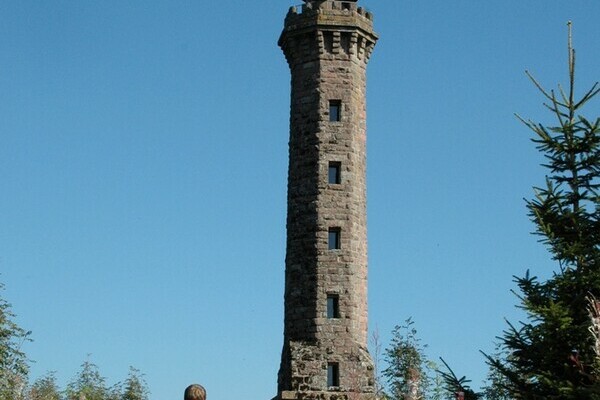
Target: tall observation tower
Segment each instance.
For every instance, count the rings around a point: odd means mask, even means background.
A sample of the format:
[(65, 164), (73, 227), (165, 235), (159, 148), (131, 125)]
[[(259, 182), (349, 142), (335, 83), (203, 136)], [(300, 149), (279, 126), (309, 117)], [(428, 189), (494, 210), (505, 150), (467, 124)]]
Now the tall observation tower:
[(366, 220), (366, 68), (377, 39), (372, 26), (373, 14), (358, 6), (356, 0), (304, 0), (304, 5), (289, 9), (279, 42), (291, 70), (291, 106), (289, 152), (287, 233), (284, 341), (278, 380), (278, 399), (361, 399), (374, 391), (373, 363), (367, 349), (367, 243)]

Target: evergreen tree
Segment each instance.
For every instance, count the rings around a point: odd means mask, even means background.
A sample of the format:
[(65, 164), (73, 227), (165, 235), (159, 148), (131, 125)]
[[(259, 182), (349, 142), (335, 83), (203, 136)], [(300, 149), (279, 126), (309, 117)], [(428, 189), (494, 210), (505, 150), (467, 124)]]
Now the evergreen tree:
[(548, 161), (543, 165), (548, 171), (545, 186), (534, 188), (535, 197), (527, 202), (530, 217), (535, 225), (536, 233), (549, 250), (558, 267), (552, 277), (545, 281), (526, 273), (524, 277), (515, 278), (519, 291), (520, 307), (526, 312), (527, 320), (517, 325), (509, 324), (500, 341), (506, 353), (505, 357), (488, 357), (489, 364), (504, 378), (503, 385), (512, 397), (520, 399), (600, 399), (600, 382), (595, 369), (597, 356), (594, 350), (594, 338), (589, 329), (591, 325), (588, 309), (590, 295), (600, 298), (600, 198), (598, 192), (600, 181), (600, 119), (590, 120), (580, 114), (582, 109), (600, 90), (596, 84), (580, 98), (575, 98), (575, 54), (571, 42), (571, 32), (569, 23), (569, 83), (567, 92), (560, 85), (558, 92), (546, 91), (528, 72), (527, 74), (546, 99), (546, 106), (557, 120), (551, 127), (518, 117), (535, 133), (533, 141)]
[[(512, 398), (506, 390), (507, 382), (508, 384), (506, 377), (499, 372), (496, 368), (489, 368), (482, 390), (483, 398), (487, 400), (512, 400)], [(499, 359), (504, 357), (506, 353), (501, 350), (500, 345), (497, 345), (496, 351), (493, 356), (493, 358)]]
[(448, 371), (439, 371), (440, 375), (442, 376), (447, 394), (454, 397), (457, 400), (478, 400), (482, 399), (482, 394), (476, 392), (470, 388), (469, 384), (471, 381), (464, 376), (459, 378), (444, 360), (440, 358), (440, 359)]

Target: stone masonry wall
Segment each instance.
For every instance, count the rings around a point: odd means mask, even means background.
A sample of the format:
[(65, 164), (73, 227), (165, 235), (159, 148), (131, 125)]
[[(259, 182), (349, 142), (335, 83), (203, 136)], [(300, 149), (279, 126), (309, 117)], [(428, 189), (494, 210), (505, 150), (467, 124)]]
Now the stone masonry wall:
[[(372, 17), (353, 3), (334, 0), (308, 2), (300, 14), (293, 7), (288, 15), (280, 43), (290, 67), (292, 78), (289, 155), (284, 340), (278, 386), (279, 398), (314, 398), (325, 399), (348, 398), (349, 393), (370, 393), (373, 389), (373, 364), (367, 350), (367, 245), (366, 218), (366, 65), (377, 38), (372, 29)], [(327, 366), (330, 362), (339, 365), (339, 387), (327, 387)], [(341, 183), (328, 184), (328, 170), (330, 161), (341, 165)], [(327, 318), (327, 297), (332, 295), (339, 299), (339, 318)], [(329, 101), (341, 101), (341, 121), (329, 121)], [(328, 234), (331, 228), (340, 229), (340, 249), (329, 249)]]

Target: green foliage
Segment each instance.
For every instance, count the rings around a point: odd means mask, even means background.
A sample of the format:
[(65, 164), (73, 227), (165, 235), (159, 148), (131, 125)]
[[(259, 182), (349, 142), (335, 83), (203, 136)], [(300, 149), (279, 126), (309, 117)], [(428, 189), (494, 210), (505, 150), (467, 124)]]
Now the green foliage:
[(385, 360), (388, 366), (383, 372), (383, 375), (386, 379), (390, 398), (394, 400), (403, 400), (408, 399), (412, 400), (423, 399), (429, 383), (429, 378), (426, 373), (425, 369), (427, 360), (424, 353), (425, 346), (420, 343), (421, 341), (417, 336), (417, 330), (413, 327), (414, 323), (410, 317), (403, 325), (399, 325), (394, 328), (390, 346), (385, 352)]
[[(68, 384), (64, 392), (57, 386), (55, 374), (50, 373), (38, 379), (32, 384), (28, 385), (28, 375), (29, 369), (28, 360), (21, 346), (30, 339), (31, 332), (25, 331), (14, 322), (15, 315), (11, 310), (11, 306), (7, 301), (0, 297), (0, 400), (148, 400), (149, 392), (148, 387), (139, 370), (131, 367), (127, 378), (123, 384), (119, 383), (111, 387), (107, 387), (105, 378), (101, 376), (97, 366), (88, 360), (82, 364), (81, 370), (75, 379)], [(0, 292), (4, 287), (0, 282)]]
[[(395, 327), (390, 345), (385, 351), (385, 362), (387, 366), (382, 375), (386, 380), (385, 390), (378, 392), (376, 398), (388, 400), (447, 400), (451, 399), (472, 400), (512, 400), (504, 388), (505, 378), (494, 369), (490, 370), (487, 385), (482, 393), (477, 393), (469, 387), (470, 380), (463, 376), (459, 378), (445, 361), (440, 358), (446, 370), (442, 371), (436, 363), (428, 359), (425, 353), (426, 345), (422, 345), (411, 317), (404, 324)], [(375, 335), (375, 354), (378, 354), (379, 335)]]
[[(31, 333), (24, 330), (14, 322), (14, 315), (11, 310), (11, 305), (6, 301), (0, 297), (0, 400), (15, 400), (21, 398), (23, 389), (27, 381), (27, 377), (29, 369), (27, 357), (22, 350), (22, 346), (25, 342), (30, 341), (29, 337)], [(4, 285), (0, 283), (0, 291), (4, 289)]]
[(447, 399), (448, 393), (444, 385), (444, 381), (443, 377), (440, 372), (438, 366), (434, 361), (428, 360), (425, 365), (427, 373), (429, 377), (429, 383), (426, 398), (428, 400), (443, 400)]
[(101, 375), (97, 366), (87, 359), (81, 366), (81, 370), (76, 378), (68, 384), (65, 392), (66, 400), (120, 400), (121, 397), (119, 384), (109, 388), (106, 384), (106, 380)]
[(526, 313), (528, 319), (518, 325), (510, 324), (501, 337), (501, 343), (506, 353), (504, 357), (488, 356), (488, 361), (495, 372), (503, 377), (498, 383), (516, 399), (600, 399), (600, 381), (596, 372), (597, 358), (594, 349), (594, 338), (589, 329), (591, 322), (588, 312), (588, 296), (600, 296), (600, 198), (598, 192), (600, 185), (600, 119), (590, 120), (580, 115), (581, 108), (600, 92), (597, 83), (579, 99), (575, 99), (575, 52), (572, 47), (569, 33), (569, 87), (566, 93), (559, 85), (558, 95), (553, 91), (548, 92), (528, 73), (529, 77), (547, 100), (546, 106), (556, 118), (556, 124), (548, 126), (520, 118), (535, 134), (533, 141), (548, 161), (543, 165), (548, 171), (544, 186), (534, 188), (535, 197), (527, 202), (529, 214), (536, 227), (536, 232), (560, 266), (549, 280), (543, 281), (527, 272), (524, 277), (515, 277), (519, 292), (520, 306)]
[(447, 372), (443, 371), (439, 371), (443, 379), (444, 383), (447, 393), (452, 394), (458, 399), (463, 400), (478, 400), (482, 399), (482, 394), (474, 392), (468, 385), (471, 381), (466, 378), (466, 376), (459, 378), (457, 376), (447, 363), (441, 358), (440, 359), (446, 368)]
[(438, 370), (438, 365), (426, 357), (425, 350), (427, 345), (421, 343), (421, 339), (417, 336), (417, 331), (411, 318), (409, 318), (401, 325), (396, 326), (393, 331), (390, 346), (386, 348), (384, 360), (387, 366), (382, 373), (386, 383), (383, 397), (392, 400), (446, 400), (449, 394), (444, 385), (443, 377)]
[(55, 373), (51, 372), (46, 375), (38, 379), (32, 384), (27, 393), (26, 400), (62, 400), (61, 394), (56, 382)]
[(123, 382), (110, 387), (107, 386), (105, 378), (101, 375), (97, 366), (88, 360), (81, 365), (81, 369), (76, 378), (68, 384), (65, 391), (61, 391), (57, 385), (56, 378), (54, 373), (49, 373), (35, 381), (27, 390), (23, 400), (148, 400), (149, 394), (149, 390), (141, 372), (137, 369), (130, 367), (129, 373), (127, 379)]
[(143, 377), (139, 370), (133, 367), (130, 367), (129, 373), (128, 377), (124, 383), (124, 387), (123, 392), (121, 396), (121, 400), (148, 400), (149, 392), (147, 385)]
[[(489, 400), (510, 400), (512, 399), (506, 389), (507, 383), (508, 383), (506, 377), (500, 373), (496, 368), (489, 368), (482, 394), (484, 399)], [(496, 345), (496, 351), (493, 357), (498, 359), (503, 358), (505, 354), (500, 347), (500, 345)]]

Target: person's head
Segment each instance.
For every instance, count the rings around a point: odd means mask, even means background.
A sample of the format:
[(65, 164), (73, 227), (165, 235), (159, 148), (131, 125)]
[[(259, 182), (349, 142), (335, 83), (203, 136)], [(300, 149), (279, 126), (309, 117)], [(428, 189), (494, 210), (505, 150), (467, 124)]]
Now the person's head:
[(203, 386), (202, 386), (198, 384), (192, 384), (185, 389), (184, 396), (184, 400), (206, 400), (206, 392)]

